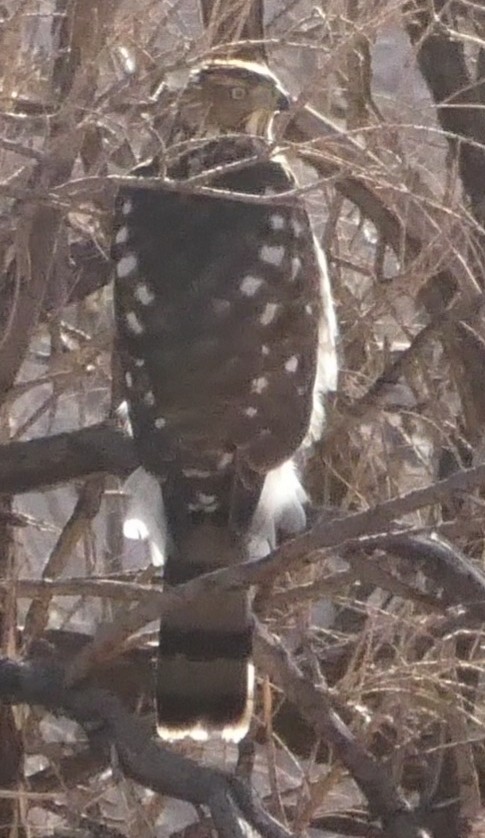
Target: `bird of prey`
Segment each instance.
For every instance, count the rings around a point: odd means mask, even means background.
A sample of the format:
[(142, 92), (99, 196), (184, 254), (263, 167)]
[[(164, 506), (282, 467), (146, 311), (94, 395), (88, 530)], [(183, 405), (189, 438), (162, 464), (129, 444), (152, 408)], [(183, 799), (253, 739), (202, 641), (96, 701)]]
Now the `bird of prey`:
[[(323, 394), (336, 385), (336, 324), (325, 260), (281, 149), (274, 147), (273, 120), (278, 111), (287, 110), (291, 101), (275, 76), (264, 66), (240, 61), (214, 61), (194, 70), (179, 97), (170, 141), (162, 154), (133, 171), (139, 182), (121, 187), (116, 204), (113, 246), (117, 343), (131, 428), (142, 466), (128, 481), (132, 499), (126, 533), (150, 538), (153, 556), (165, 562), (164, 577), (169, 586), (195, 577), (204, 572), (269, 553), (279, 533), (294, 533), (305, 526), (305, 494), (296, 471), (295, 456), (321, 432)], [(234, 590), (204, 595), (188, 609), (180, 608), (162, 617), (156, 683), (158, 731), (166, 739), (218, 735), (237, 742), (248, 730), (252, 702), (251, 619), (247, 592)]]

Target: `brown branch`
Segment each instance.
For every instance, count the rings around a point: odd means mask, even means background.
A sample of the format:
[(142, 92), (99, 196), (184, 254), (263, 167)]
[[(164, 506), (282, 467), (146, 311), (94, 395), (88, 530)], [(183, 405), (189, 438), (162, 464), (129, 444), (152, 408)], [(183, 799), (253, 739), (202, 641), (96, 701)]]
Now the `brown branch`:
[[(42, 311), (44, 299), (48, 288), (52, 289), (55, 275), (54, 267), (62, 248), (64, 232), (61, 228), (62, 213), (53, 207), (28, 202), (22, 207), (16, 233), (16, 259), (12, 274), (12, 293), (4, 297), (1, 320), (4, 326), (0, 362), (0, 395), (5, 397), (13, 384)], [(82, 132), (73, 118), (69, 94), (74, 95), (79, 105), (88, 103), (90, 90), (80, 90), (80, 71), (85, 57), (85, 49), (73, 50), (73, 41), (77, 41), (80, 35), (76, 20), (77, 7), (83, 3), (71, 3), (63, 19), (65, 27), (69, 28), (69, 35), (62, 43), (55, 61), (53, 83), (61, 104), (60, 110), (50, 123), (43, 161), (37, 164), (31, 176), (29, 185), (34, 191), (36, 187), (46, 190), (69, 179), (82, 139)], [(97, 26), (93, 25), (86, 39), (86, 32), (80, 36), (86, 41), (96, 41)], [(93, 24), (98, 17), (92, 13)], [(92, 0), (85, 5), (94, 5)]]
[(56, 271), (61, 268), (63, 277), (57, 276), (56, 289), (49, 289), (43, 301), (41, 317), (57, 312), (66, 305), (83, 300), (86, 296), (99, 290), (110, 282), (112, 275), (112, 269), (110, 261), (100, 250), (93, 241), (78, 241), (70, 245), (69, 252), (69, 258), (62, 262), (62, 266), (56, 266)]
[(385, 838), (382, 829), (370, 823), (363, 812), (349, 813), (345, 813), (323, 815), (312, 820), (310, 823), (311, 828), (340, 835), (351, 836), (355, 836), (355, 838)]
[[(432, 266), (433, 280), (438, 284), (443, 305), (448, 303), (459, 287), (468, 287), (469, 277), (461, 256), (461, 251), (469, 246), (468, 240), (472, 231), (465, 227), (463, 217), (455, 221), (444, 210), (429, 200), (429, 193), (415, 181), (410, 189), (389, 170), (385, 163), (354, 138), (352, 134), (344, 131), (323, 115), (308, 106), (297, 110), (283, 129), (284, 138), (295, 144), (295, 155), (309, 164), (323, 177), (336, 177), (335, 189), (359, 208), (364, 216), (372, 221), (385, 241), (404, 265), (410, 264), (421, 255), (426, 254), (426, 264)], [(445, 241), (441, 231), (450, 227), (450, 234)]]
[(318, 736), (323, 737), (327, 743), (333, 747), (335, 754), (347, 769), (367, 800), (371, 816), (380, 818), (389, 838), (418, 838), (421, 834), (416, 819), (416, 814), (412, 812), (395, 785), (389, 771), (377, 762), (355, 738), (333, 709), (325, 689), (316, 686), (304, 676), (281, 643), (260, 626), (256, 635), (255, 642), (257, 658), (274, 683), (281, 687), (287, 697), (296, 707)]
[[(277, 574), (288, 570), (316, 550), (336, 546), (350, 540), (387, 530), (391, 522), (422, 507), (441, 502), (454, 492), (471, 492), (485, 483), (485, 465), (455, 473), (446, 479), (389, 500), (368, 510), (329, 521), (320, 522), (309, 532), (285, 544), (265, 559), (208, 575), (183, 587), (184, 592), (194, 585), (220, 585), (225, 578), (227, 584), (257, 584), (269, 581)], [(104, 472), (126, 475), (136, 468), (138, 463), (132, 442), (120, 432), (101, 424), (84, 430), (30, 441), (0, 446), (0, 484), (8, 493), (28, 491), (62, 481)], [(178, 588), (169, 595), (178, 597), (182, 588)], [(125, 584), (110, 582), (112, 586)]]
[[(467, 66), (465, 37), (468, 30), (462, 16), (464, 35), (452, 28), (450, 6), (445, 0), (436, 0), (432, 10), (425, 0), (405, 4), (404, 20), (411, 42), (415, 45), (418, 65), (435, 102), (437, 117), (445, 135), (452, 157), (457, 160), (460, 179), (473, 216), (482, 226), (485, 218), (485, 152), (483, 141), (485, 134), (485, 115), (483, 105), (483, 85), (481, 65), (478, 60), (475, 79)], [(483, 342), (473, 329), (459, 324), (442, 335), (442, 340), (461, 399), (464, 417), (463, 434), (473, 446), (481, 439), (485, 420), (485, 393), (481, 383), (485, 354)], [(483, 226), (471, 233), (469, 242), (461, 249), (477, 285), (483, 289), (484, 242)], [(445, 286), (435, 277), (428, 282), (421, 300), (431, 314), (442, 309), (446, 302), (443, 292)], [(472, 16), (483, 25), (483, 12), (477, 6)]]
[(119, 765), (126, 776), (160, 794), (202, 805), (208, 805), (216, 828), (221, 836), (249, 837), (255, 831), (265, 838), (288, 838), (289, 833), (265, 812), (242, 783), (224, 772), (202, 766), (166, 748), (159, 742), (153, 740), (151, 726), (125, 710), (117, 697), (107, 691), (92, 687), (69, 689), (64, 686), (65, 680), (62, 668), (40, 660), (17, 662), (3, 658), (0, 662), (0, 696), (4, 702), (16, 704), (22, 703), (39, 705), (60, 712), (84, 726), (92, 749), (103, 754), (105, 763), (111, 760), (111, 748), (115, 749)]
[[(264, 5), (263, 0), (209, 0), (200, 0), (203, 24), (211, 47), (222, 47), (225, 54), (234, 57), (265, 60), (264, 33)], [(238, 43), (252, 40), (256, 43)]]
[[(340, 552), (353, 567), (353, 571), (341, 571), (326, 577), (316, 582), (298, 586), (271, 594), (271, 607), (281, 611), (293, 605), (309, 601), (315, 601), (322, 597), (330, 598), (341, 595), (342, 590), (358, 579), (362, 579), (397, 596), (418, 602), (429, 608), (440, 608), (436, 598), (418, 591), (402, 582), (394, 575), (382, 569), (377, 561), (373, 562), (369, 560), (369, 552), (373, 549), (386, 549), (387, 536), (366, 540), (363, 547), (359, 541)], [(129, 603), (153, 601), (160, 614), (164, 608), (171, 608), (168, 590), (164, 592), (150, 585), (115, 580), (102, 577), (71, 577), (57, 580), (46, 578), (40, 580), (24, 578), (17, 579), (15, 584), (16, 596), (20, 598), (51, 598), (55, 596), (86, 596), (110, 599), (115, 602)], [(220, 582), (223, 588), (232, 587), (235, 583), (230, 575), (228, 579), (218, 576), (211, 581), (215, 584)], [(7, 587), (0, 580), (0, 590)], [(405, 538), (411, 540), (408, 533)], [(196, 596), (195, 592), (189, 596)], [(368, 546), (368, 541), (373, 547)]]
[[(15, 226), (15, 256), (4, 279), (0, 307), (0, 403), (8, 397), (29, 347), (32, 335), (45, 309), (49, 293), (55, 301), (60, 281), (59, 270), (66, 241), (59, 208), (33, 202), (28, 198), (19, 208)], [(53, 83), (60, 95), (60, 109), (47, 127), (45, 149), (34, 156), (36, 163), (29, 180), (29, 191), (46, 191), (69, 177), (75, 162), (82, 132), (75, 123), (70, 95), (78, 79), (78, 71), (87, 58), (86, 51), (76, 40), (81, 36), (86, 44), (100, 48), (96, 36), (101, 34), (99, 25), (98, 6), (105, 11), (112, 8), (112, 2), (79, 0), (64, 7), (62, 19), (70, 28), (69, 36), (56, 54)], [(5, 706), (0, 709), (1, 786), (8, 787), (18, 783), (22, 762), (22, 743), (11, 709)], [(10, 835), (15, 821), (15, 809), (10, 801), (2, 801), (1, 812), (2, 823), (0, 827), (1, 835)], [(3, 551), (1, 566), (2, 577), (7, 578), (10, 574), (4, 558), (12, 552), (13, 538), (5, 521), (1, 526)], [(10, 648), (13, 641), (13, 624), (9, 626), (5, 613), (2, 617), (2, 648)], [(90, 25), (83, 25), (83, 34), (75, 18), (80, 7), (91, 16)], [(86, 90), (83, 97), (78, 85), (75, 98), (78, 104), (87, 104), (91, 90)], [(90, 79), (93, 89), (98, 70), (98, 62), (91, 60)], [(10, 500), (4, 497), (1, 506), (10, 506)], [(10, 489), (6, 484), (0, 487), (4, 493)], [(61, 77), (63, 81), (62, 91), (57, 82)], [(78, 120), (83, 117), (78, 110)], [(8, 562), (14, 557), (9, 555)], [(25, 151), (20, 147), (16, 151)]]
[[(475, 468), (462, 471), (423, 489), (416, 490), (383, 503), (369, 510), (333, 520), (319, 522), (307, 533), (288, 542), (263, 559), (243, 564), (208, 574), (164, 592), (162, 597), (156, 590), (150, 590), (139, 604), (123, 611), (112, 624), (100, 627), (93, 641), (73, 662), (69, 670), (69, 678), (74, 681), (84, 676), (89, 669), (100, 664), (117, 653), (127, 637), (160, 616), (161, 608), (169, 610), (186, 607), (192, 599), (225, 587), (232, 588), (268, 583), (278, 575), (299, 565), (304, 558), (306, 563), (319, 559), (317, 551), (327, 547), (334, 547), (369, 534), (388, 530), (392, 521), (419, 508), (442, 501), (453, 491), (469, 491), (485, 483), (485, 464)], [(454, 602), (475, 602), (474, 611), (485, 601), (483, 576), (469, 563), (462, 571), (462, 564), (458, 561), (448, 589), (455, 592)]]
[[(12, 493), (22, 492), (49, 486), (59, 482), (106, 472), (126, 476), (139, 465), (132, 441), (122, 433), (103, 424), (99, 424), (80, 431), (71, 432), (24, 442), (18, 442), (0, 446), (0, 485), (5, 492)], [(314, 550), (337, 545), (351, 539), (385, 530), (391, 521), (425, 506), (443, 502), (452, 492), (470, 492), (485, 484), (485, 464), (473, 468), (459, 471), (446, 479), (389, 500), (368, 510), (330, 521), (319, 523), (310, 532), (284, 545), (272, 555), (290, 563)]]
[[(412, 565), (414, 570), (424, 572), (426, 576), (434, 582), (437, 590), (443, 589), (442, 600), (445, 606), (466, 606), (468, 619), (483, 621), (485, 617), (485, 576), (481, 569), (463, 554), (459, 549), (443, 540), (436, 538), (411, 537), (407, 534), (395, 533), (368, 539), (359, 544), (367, 551), (378, 549), (387, 551)], [(348, 549), (352, 553), (352, 546)]]
[(460, 41), (459, 33), (448, 29), (444, 21), (440, 17), (441, 12), (447, 13), (449, 4), (443, 0), (435, 0), (432, 12), (427, 0), (415, 0), (413, 7), (409, 6), (404, 18), (410, 39), (417, 49), (417, 59), (420, 70), (434, 99), (438, 119), (447, 136), (448, 144), (457, 157), (461, 179), (476, 218), (482, 223), (484, 219), (485, 169), (485, 150), (483, 146), (485, 134), (485, 114), (483, 108), (483, 79), (474, 80), (467, 68), (464, 43)]
[[(70, 518), (64, 527), (43, 569), (42, 574), (42, 579), (54, 579), (62, 574), (77, 544), (99, 511), (100, 506), (103, 495), (105, 482), (104, 476), (98, 476), (87, 479), (80, 492), (77, 502)], [(50, 593), (44, 590), (43, 594), (33, 599), (25, 618), (24, 627), (24, 636), (28, 644), (36, 637), (40, 635), (46, 627), (49, 619), (49, 609), (51, 598)]]
[[(343, 426), (347, 429), (378, 413), (385, 406), (390, 386), (396, 384), (409, 367), (420, 357), (423, 351), (432, 339), (437, 337), (446, 330), (458, 329), (462, 332), (469, 329), (466, 318), (476, 319), (478, 313), (482, 311), (485, 300), (485, 294), (477, 294), (473, 299), (460, 301), (444, 311), (440, 309), (425, 327), (414, 336), (408, 346), (387, 362), (383, 370), (362, 395), (352, 401), (340, 399), (338, 415), (333, 423), (329, 423), (326, 431), (325, 444), (331, 448), (333, 436), (341, 436)], [(482, 346), (482, 354), (476, 359), (482, 369), (485, 357)], [(470, 343), (474, 338), (473, 334), (469, 339)]]
[(98, 424), (85, 429), (32, 440), (25, 442), (16, 442), (0, 446), (0, 486), (3, 493), (15, 494), (48, 487), (58, 483), (102, 473), (126, 476), (139, 465), (133, 444), (124, 434), (104, 424)]

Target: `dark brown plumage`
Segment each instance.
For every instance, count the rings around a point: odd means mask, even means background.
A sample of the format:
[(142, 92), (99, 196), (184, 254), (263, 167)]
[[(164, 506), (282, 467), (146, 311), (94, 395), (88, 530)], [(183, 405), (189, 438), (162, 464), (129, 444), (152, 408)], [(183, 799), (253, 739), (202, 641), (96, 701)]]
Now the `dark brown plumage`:
[[(134, 493), (132, 516), (141, 518), (158, 554), (166, 553), (165, 578), (170, 585), (198, 575), (203, 571), (267, 553), (275, 543), (276, 529), (296, 530), (304, 524), (303, 495), (291, 459), (319, 424), (316, 391), (335, 386), (335, 326), (324, 262), (315, 242), (305, 208), (298, 199), (287, 196), (295, 188), (292, 176), (281, 160), (269, 159), (269, 140), (274, 112), (288, 102), (272, 74), (249, 66), (216, 64), (194, 73), (181, 97), (176, 132), (184, 141), (196, 132), (203, 138), (187, 145), (168, 173), (179, 182), (212, 169), (205, 185), (248, 195), (271, 196), (271, 203), (261, 204), (162, 188), (156, 191), (143, 189), (143, 178), (159, 174), (158, 159), (136, 170), (141, 186), (122, 189), (117, 200), (113, 253), (116, 264), (115, 302), (119, 352), (124, 372), (129, 415), (142, 466), (152, 477), (151, 504), (144, 488), (131, 479), (130, 488)], [(251, 683), (251, 629), (247, 595), (239, 591), (201, 599), (190, 612), (170, 613), (161, 624), (157, 693), (159, 731), (169, 739), (188, 734), (201, 738), (214, 729), (227, 738), (240, 738), (249, 723)], [(233, 135), (256, 130), (263, 136)], [(237, 161), (237, 169), (220, 169)]]

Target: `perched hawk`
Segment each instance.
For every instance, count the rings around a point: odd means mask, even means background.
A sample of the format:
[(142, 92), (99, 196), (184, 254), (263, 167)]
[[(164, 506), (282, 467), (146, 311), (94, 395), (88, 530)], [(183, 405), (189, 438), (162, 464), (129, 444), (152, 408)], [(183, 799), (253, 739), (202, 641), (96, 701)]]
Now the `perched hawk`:
[[(274, 114), (289, 107), (289, 99), (272, 73), (262, 66), (239, 62), (213, 62), (192, 73), (180, 98), (168, 154), (136, 169), (139, 185), (122, 188), (117, 199), (113, 252), (116, 263), (115, 299), (117, 339), (132, 430), (142, 466), (128, 482), (133, 499), (128, 530), (150, 537), (154, 555), (164, 559), (167, 584), (182, 582), (207, 571), (270, 552), (279, 532), (295, 532), (305, 525), (305, 495), (295, 471), (294, 455), (321, 431), (323, 393), (336, 385), (335, 337), (336, 327), (325, 261), (301, 201), (292, 194), (296, 182), (271, 140)], [(161, 626), (156, 691), (159, 734), (171, 739), (188, 735), (201, 739), (214, 732), (237, 742), (247, 730), (250, 718), (253, 671), (251, 665), (251, 620), (246, 593), (235, 591), (203, 598), (192, 607), (164, 617)], [(202, 194), (184, 182), (194, 178), (224, 195)], [(145, 177), (160, 177), (160, 188), (144, 188)], [(259, 201), (244, 200), (244, 196), (258, 196)], [(163, 173), (173, 182), (164, 186)]]

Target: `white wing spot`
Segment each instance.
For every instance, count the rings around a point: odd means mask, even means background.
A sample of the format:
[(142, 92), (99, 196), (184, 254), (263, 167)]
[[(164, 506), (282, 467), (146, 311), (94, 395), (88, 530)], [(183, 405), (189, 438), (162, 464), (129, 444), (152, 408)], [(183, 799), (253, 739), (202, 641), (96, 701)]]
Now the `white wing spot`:
[(293, 217), (291, 224), (295, 237), (300, 237), (304, 230), (304, 226), (303, 225), (298, 219), (294, 218)]
[(252, 384), (251, 390), (255, 393), (260, 394), (265, 390), (268, 385), (268, 381), (266, 377), (263, 376), (258, 378), (253, 379)]
[(130, 253), (120, 259), (117, 264), (116, 271), (119, 278), (125, 278), (131, 274), (136, 270), (137, 266), (137, 259), (135, 255)]
[(129, 371), (125, 373), (125, 382), (128, 388), (131, 388), (133, 384), (133, 379), (131, 374)]
[(312, 315), (313, 313), (313, 309), (312, 305), (308, 304), (306, 304), (305, 307), (305, 311), (308, 315)]
[(249, 407), (244, 410), (244, 414), (250, 418), (254, 418), (257, 414), (258, 413), (257, 408), (253, 407)]
[(280, 266), (285, 256), (285, 248), (281, 245), (276, 246), (268, 245), (263, 245), (259, 252), (259, 257), (263, 262), (277, 266)]
[(225, 451), (220, 457), (217, 463), (217, 470), (223, 470), (232, 463), (234, 455), (231, 453)]
[(153, 406), (155, 403), (155, 399), (154, 395), (152, 391), (147, 391), (144, 397), (144, 401), (147, 406)]
[(218, 315), (222, 316), (228, 314), (231, 307), (231, 303), (228, 300), (220, 298), (214, 298), (212, 301), (212, 305), (214, 312)]
[(261, 278), (250, 275), (246, 275), (243, 279), (240, 284), (240, 289), (241, 293), (245, 296), (251, 297), (255, 295), (259, 288), (263, 285), (263, 281)]
[(143, 333), (144, 329), (135, 312), (131, 311), (126, 314), (126, 322), (129, 330), (135, 334), (139, 335)]
[(220, 502), (216, 501), (211, 504), (193, 503), (189, 503), (188, 506), (189, 511), (197, 512), (202, 511), (205, 513), (210, 513), (215, 511), (219, 507), (219, 503)]
[(276, 231), (283, 230), (285, 227), (286, 222), (284, 216), (278, 213), (274, 213), (270, 218), (270, 226), (272, 230)]
[(134, 296), (141, 304), (146, 306), (151, 304), (155, 298), (154, 294), (145, 283), (139, 283), (136, 288), (134, 292)]
[(127, 226), (122, 226), (118, 231), (115, 238), (115, 243), (118, 244), (123, 244), (127, 242), (129, 233), (128, 228)]
[(209, 495), (202, 492), (198, 492), (196, 497), (198, 502), (204, 506), (213, 504), (216, 499), (216, 495)]
[(128, 199), (128, 200), (124, 201), (121, 212), (124, 216), (128, 216), (132, 211), (133, 207), (133, 205), (132, 201)]
[(219, 502), (217, 499), (216, 495), (208, 495), (204, 493), (200, 492), (196, 496), (197, 503), (189, 503), (188, 507), (190, 511), (201, 511), (208, 513), (215, 511), (219, 506)]
[(300, 257), (294, 256), (291, 261), (291, 281), (295, 280), (300, 270), (302, 265)]
[(200, 469), (194, 468), (187, 468), (182, 470), (183, 475), (188, 478), (205, 478), (211, 476), (211, 472), (207, 470)]
[(268, 346), (264, 344), (263, 344), (261, 348), (262, 355), (266, 356), (270, 354), (269, 353), (270, 351)]
[(279, 307), (277, 303), (267, 303), (260, 318), (261, 325), (265, 326), (270, 324), (274, 319), (277, 311)]
[(139, 368), (144, 366), (145, 362), (146, 361), (142, 358), (135, 358), (134, 361), (134, 365)]
[(299, 360), (297, 356), (293, 355), (285, 362), (285, 370), (289, 373), (294, 373), (297, 371), (299, 364)]
[(155, 419), (154, 424), (157, 429), (161, 429), (165, 427), (166, 423), (166, 421), (163, 417), (159, 417)]

